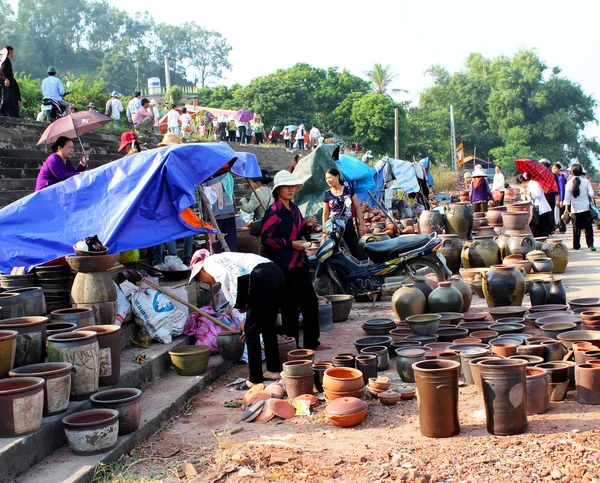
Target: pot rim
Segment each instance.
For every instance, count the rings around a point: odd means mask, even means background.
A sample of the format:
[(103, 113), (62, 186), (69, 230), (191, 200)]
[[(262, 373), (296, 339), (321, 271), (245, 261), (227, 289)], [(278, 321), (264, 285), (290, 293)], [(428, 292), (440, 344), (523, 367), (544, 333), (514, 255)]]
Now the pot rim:
[[(110, 425), (118, 421), (119, 413), (117, 410), (106, 408), (100, 409), (93, 409), (74, 413), (64, 417), (62, 420), (64, 426), (70, 430), (82, 430), (91, 429), (96, 426)], [(104, 417), (96, 421), (80, 423), (76, 419), (88, 416), (93, 416), (95, 415), (99, 416), (103, 415)]]
[[(114, 388), (116, 389), (111, 389), (100, 391), (91, 395), (89, 400), (93, 403), (102, 404), (122, 404), (130, 402), (136, 400), (141, 397), (142, 393), (141, 389), (133, 388)], [(132, 392), (128, 396), (116, 399), (99, 399), (102, 395), (109, 396), (119, 392)]]
[(5, 329), (0, 329), (0, 341), (8, 340), (16, 338), (18, 334), (18, 332), (14, 330)]
[[(11, 396), (38, 389), (42, 390), (46, 382), (44, 378), (28, 376), (30, 377), (23, 377), (0, 379), (0, 396)], [(11, 389), (2, 389), (2, 386), (11, 382), (16, 382), (23, 384), (30, 384), (25, 386)]]
[(48, 336), (48, 340), (56, 343), (74, 341), (83, 341), (93, 339), (95, 339), (97, 334), (96, 332), (81, 330), (77, 332), (74, 331), (55, 334)]
[[(210, 352), (211, 348), (205, 345), (185, 345), (174, 348), (168, 352), (172, 356), (181, 357), (199, 355), (203, 355)], [(194, 347), (198, 350), (193, 350)]]
[(92, 308), (72, 307), (71, 308), (67, 308), (57, 309), (51, 312), (50, 315), (64, 315), (82, 313), (92, 312)]
[[(12, 318), (0, 320), (0, 330), (4, 327), (9, 327), (22, 328), (34, 326), (42, 323), (45, 325), (48, 321), (48, 317), (44, 316), (24, 316), (22, 317)], [(18, 321), (21, 320), (22, 322), (10, 322), (13, 321)]]
[(92, 325), (76, 329), (72, 332), (83, 332), (87, 331), (96, 333), (97, 336), (100, 337), (115, 333), (120, 331), (121, 327), (117, 325), (111, 324), (104, 325)]
[[(447, 359), (429, 359), (431, 360), (426, 360), (415, 362), (412, 365), (413, 370), (418, 371), (432, 373), (446, 371), (449, 369), (459, 369), (461, 366), (460, 362)], [(422, 367), (432, 364), (437, 364), (446, 367), (432, 367), (434, 368)]]
[[(70, 373), (73, 367), (72, 363), (64, 362), (49, 362), (45, 363), (39, 363), (22, 366), (9, 370), (9, 375), (12, 377), (38, 377), (43, 379), (61, 375), (61, 373)], [(42, 366), (47, 366), (49, 365), (60, 366), (53, 369), (43, 370)], [(41, 370), (34, 372), (20, 372), (27, 368), (32, 369), (37, 368)]]
[(297, 379), (308, 378), (313, 378), (314, 376), (314, 371), (311, 371), (311, 373), (307, 375), (297, 376), (293, 376), (285, 374), (283, 374), (283, 378)]

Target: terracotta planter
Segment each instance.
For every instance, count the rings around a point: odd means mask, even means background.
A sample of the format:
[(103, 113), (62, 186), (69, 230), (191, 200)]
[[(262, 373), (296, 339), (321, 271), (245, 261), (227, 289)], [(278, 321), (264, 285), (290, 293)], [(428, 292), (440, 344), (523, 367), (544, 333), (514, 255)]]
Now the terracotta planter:
[(473, 222), (473, 211), (470, 203), (456, 203), (454, 204), (445, 205), (446, 229), (446, 233), (451, 234), (455, 234), (462, 238), (470, 238)]
[(304, 360), (309, 360), (314, 361), (315, 354), (314, 350), (306, 349), (295, 349), (287, 353), (287, 361)]
[(496, 343), (491, 344), (492, 349), (492, 353), (500, 356), (507, 357), (514, 355), (516, 355), (517, 350), (517, 346), (515, 344), (507, 343), (496, 342)]
[(42, 363), (16, 368), (10, 372), (10, 376), (16, 378), (31, 377), (42, 378), (45, 382), (43, 387), (44, 397), (43, 416), (49, 416), (58, 414), (68, 410), (70, 396), (72, 364), (63, 362), (55, 362), (53, 363)]
[[(364, 386), (363, 376), (360, 370), (349, 368), (335, 368), (335, 367), (325, 371), (323, 379), (323, 386), (325, 390), (336, 392), (345, 392), (358, 390)], [(309, 393), (307, 391), (301, 394)]]
[(401, 320), (403, 320), (412, 315), (423, 314), (425, 311), (427, 300), (422, 292), (411, 284), (403, 284), (403, 286), (395, 292), (392, 298), (392, 308), (397, 317)]
[(463, 299), (461, 292), (452, 287), (450, 281), (446, 281), (438, 283), (438, 287), (430, 295), (428, 301), (429, 308), (433, 313), (442, 312), (460, 312), (463, 306)]
[(96, 333), (100, 352), (100, 375), (99, 384), (103, 386), (117, 384), (120, 378), (121, 351), (120, 326), (114, 325), (93, 325), (81, 329), (77, 329), (73, 332), (90, 331)]
[(178, 375), (183, 376), (196, 376), (204, 373), (208, 367), (210, 356), (210, 347), (203, 345), (187, 345), (174, 348), (169, 353), (173, 365)]
[(15, 357), (18, 332), (14, 330), (0, 330), (0, 378), (6, 378), (10, 370), (13, 369)]
[(450, 437), (459, 433), (460, 429), (458, 417), (458, 381), (460, 364), (454, 361), (436, 360), (415, 362), (413, 368), (418, 394), (418, 404), (420, 428), (421, 434), (427, 437), (436, 438)]
[(547, 371), (541, 368), (535, 367), (527, 367), (526, 372), (527, 404), (527, 414), (542, 414), (548, 411), (550, 406), (549, 380)]
[(119, 414), (118, 420), (119, 422), (119, 428), (118, 435), (122, 435), (129, 434), (137, 430), (140, 423), (142, 410), (141, 401), (142, 391), (136, 388), (119, 388), (100, 391), (89, 398), (94, 409), (110, 409), (117, 410)]
[(19, 378), (0, 379), (0, 414), (2, 414), (2, 418), (0, 418), (0, 437), (5, 438), (25, 435), (34, 432), (41, 426), (44, 404), (44, 379), (36, 377), (19, 377)]
[(280, 337), (278, 341), (279, 349), (279, 354), (280, 364), (282, 364), (288, 360), (287, 356), (288, 352), (297, 348), (296, 340), (291, 337)]
[(18, 332), (16, 343), (16, 349), (14, 363), (14, 367), (44, 362), (44, 358), (46, 343), (46, 329), (47, 317), (22, 317), (10, 319), (0, 320), (0, 330), (13, 330)]
[[(306, 394), (312, 394), (313, 390), (314, 378), (314, 373), (311, 372), (311, 374), (304, 376), (283, 376), (284, 384), (288, 399), (292, 399), (301, 395)], [(362, 377), (360, 378), (361, 385), (363, 384)]]
[(460, 292), (463, 298), (463, 303), (462, 308), (459, 312), (463, 313), (468, 311), (471, 305), (473, 293), (470, 285), (469, 285), (458, 276), (452, 276), (450, 280), (451, 282), (451, 286), (456, 289)]
[(463, 242), (457, 234), (446, 234), (437, 236), (442, 240), (440, 251), (446, 259), (446, 266), (454, 273), (458, 273), (461, 265), (461, 251), (463, 247)]
[(436, 210), (423, 210), (419, 217), (419, 228), (421, 234), (442, 233), (445, 227), (445, 220), (443, 214)]
[(527, 428), (526, 373), (526, 361), (503, 359), (499, 360), (490, 360), (478, 362), (482, 381), (482, 387), (486, 412), (486, 425), (489, 433), (497, 435), (511, 435), (523, 433)]
[(547, 256), (552, 259), (552, 273), (564, 273), (568, 264), (569, 256), (568, 248), (562, 241), (557, 239), (548, 239), (542, 246), (541, 250), (544, 251)]
[(513, 267), (501, 265), (493, 265), (483, 278), (482, 284), (485, 297), (488, 307), (515, 306), (521, 306), (525, 290), (525, 278), (522, 273)]
[(545, 348), (544, 356), (544, 360), (547, 362), (558, 361), (562, 360), (564, 355), (564, 351), (563, 347), (561, 343), (557, 341), (541, 341), (540, 344)]
[(84, 411), (66, 416), (63, 420), (64, 429), (71, 450), (77, 455), (92, 455), (102, 453), (108, 451), (114, 447), (117, 443), (119, 428), (119, 412), (112, 409), (94, 409), (92, 410)]
[[(11, 293), (19, 294), (23, 305), (23, 316), (46, 316), (46, 305), (44, 293), (42, 288), (36, 287), (26, 287), (28, 288), (11, 289)], [(0, 305), (3, 303), (0, 299)]]
[(415, 376), (412, 365), (416, 362), (423, 361), (425, 358), (425, 350), (418, 348), (407, 348), (409, 349), (397, 350), (396, 369), (403, 382), (410, 383), (415, 383)]
[(600, 365), (596, 364), (585, 363), (583, 364), (578, 364), (575, 368), (575, 376), (577, 391), (577, 399), (580, 404), (584, 404), (595, 405), (600, 404)]
[(292, 361), (288, 361), (283, 364), (283, 374), (286, 376), (304, 376), (314, 373), (312, 368), (313, 364), (311, 360), (294, 360)]

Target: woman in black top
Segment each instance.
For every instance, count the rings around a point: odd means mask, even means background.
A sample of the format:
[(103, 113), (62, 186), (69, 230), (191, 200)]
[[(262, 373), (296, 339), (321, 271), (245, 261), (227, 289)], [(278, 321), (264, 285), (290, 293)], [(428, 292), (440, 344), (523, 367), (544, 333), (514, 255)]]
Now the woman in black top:
[(360, 248), (358, 238), (353, 220), (353, 207), (357, 218), (358, 218), (361, 237), (364, 233), (364, 229), (362, 211), (354, 190), (342, 183), (340, 172), (336, 168), (327, 170), (325, 178), (330, 190), (326, 191), (322, 197), (323, 205), (323, 224), (324, 226), (331, 213), (346, 219), (346, 226), (343, 238), (352, 255), (359, 260), (364, 258)]
[(1, 93), (0, 116), (11, 117), (20, 117), (19, 110), (21, 103), (21, 96), (19, 86), (14, 76), (11, 59), (15, 57), (15, 51), (13, 47), (9, 46), (5, 46), (0, 49), (0, 79)]

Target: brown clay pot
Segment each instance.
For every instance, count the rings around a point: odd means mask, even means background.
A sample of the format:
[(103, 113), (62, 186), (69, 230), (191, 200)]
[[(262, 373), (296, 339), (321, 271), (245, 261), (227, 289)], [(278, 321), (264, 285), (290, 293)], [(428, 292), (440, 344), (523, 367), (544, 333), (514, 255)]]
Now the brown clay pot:
[(461, 263), (461, 251), (463, 247), (463, 242), (457, 234), (446, 234), (444, 235), (438, 235), (442, 242), (440, 251), (446, 259), (446, 266), (454, 273), (458, 273)]
[(490, 226), (502, 226), (503, 222), (502, 221), (502, 212), (508, 211), (507, 210), (506, 206), (501, 206), (497, 207), (489, 207), (487, 212), (486, 217)]
[(297, 348), (296, 340), (291, 337), (281, 337), (278, 342), (279, 348), (279, 354), (280, 364), (282, 364), (288, 360), (288, 355), (287, 357), (288, 352)]
[(368, 407), (367, 403), (357, 398), (351, 397), (346, 397), (337, 399), (328, 404), (325, 410), (325, 413), (329, 421), (336, 426), (347, 427), (352, 427), (361, 423), (365, 418), (368, 411)]
[(530, 233), (522, 232), (514, 232), (506, 231), (504, 237), (508, 237), (505, 242), (504, 248), (503, 252), (504, 256), (512, 254), (519, 254), (524, 255), (535, 249), (535, 241), (533, 237)]
[(523, 230), (527, 227), (529, 220), (529, 212), (512, 212), (508, 211), (501, 214), (504, 226), (508, 230), (513, 230), (517, 231)]
[(568, 248), (561, 240), (555, 239), (548, 239), (542, 246), (541, 250), (544, 251), (547, 256), (552, 259), (552, 273), (564, 273), (568, 264), (569, 256)]
[(354, 368), (355, 366), (355, 360), (354, 356), (348, 355), (343, 355), (339, 354), (341, 355), (337, 355), (332, 358), (333, 363), (333, 367), (345, 367)]
[(118, 388), (101, 391), (95, 394), (90, 397), (91, 404), (94, 409), (111, 409), (119, 411), (119, 435), (129, 434), (137, 430), (140, 423), (142, 410), (141, 401), (142, 391), (136, 388)]
[(121, 351), (120, 326), (116, 325), (93, 325), (74, 330), (74, 332), (79, 332), (84, 331), (96, 333), (100, 351), (100, 373), (99, 384), (103, 386), (117, 384), (120, 378)]
[(403, 284), (402, 287), (395, 292), (392, 298), (392, 308), (397, 317), (401, 320), (405, 320), (408, 316), (421, 314), (424, 313), (427, 304), (427, 300), (422, 292), (411, 284)]
[(462, 250), (467, 252), (461, 257), (463, 258), (468, 257), (470, 268), (487, 267), (500, 263), (500, 249), (493, 237), (479, 236), (475, 236), (470, 246), (465, 246)]
[[(504, 358), (496, 355), (479, 355), (466, 360), (466, 365), (464, 365), (461, 357), (461, 362), (463, 375), (467, 384), (471, 384), (475, 386), (480, 393), (482, 392), (481, 377), (478, 364), (480, 361), (487, 360), (499, 360)], [(467, 373), (470, 379), (467, 382)]]
[(419, 228), (421, 234), (442, 233), (445, 227), (445, 222), (443, 214), (436, 210), (423, 210), (419, 217)]
[(367, 385), (369, 382), (369, 378), (376, 378), (378, 371), (377, 372), (378, 360), (377, 355), (373, 354), (363, 354), (356, 356), (355, 363), (356, 361), (356, 369), (362, 372), (364, 384)]
[[(306, 394), (312, 394), (313, 390), (314, 380), (314, 372), (310, 374), (303, 376), (283, 376), (284, 384), (288, 399), (292, 399), (301, 395)], [(361, 379), (361, 385), (362, 383), (362, 377)]]
[(46, 343), (46, 325), (48, 321), (48, 317), (20, 317), (18, 318), (0, 320), (0, 330), (13, 330), (17, 332), (16, 347), (14, 362), (14, 367), (17, 367), (44, 362), (44, 358)]
[(550, 407), (549, 380), (547, 371), (538, 367), (527, 367), (526, 370), (527, 407), (527, 414), (542, 414), (548, 411)]
[(600, 365), (596, 364), (585, 363), (583, 364), (578, 364), (575, 368), (575, 376), (577, 391), (577, 399), (580, 404), (585, 404), (596, 405), (600, 404)]
[(513, 267), (501, 265), (493, 265), (483, 278), (482, 283), (483, 290), (488, 307), (515, 306), (521, 306), (525, 290), (525, 278), (521, 272)]
[(287, 361), (309, 360), (314, 361), (315, 354), (315, 350), (305, 349), (295, 349), (287, 352)]
[(451, 286), (456, 289), (460, 292), (463, 298), (463, 303), (462, 308), (460, 312), (464, 313), (468, 311), (471, 305), (473, 293), (471, 287), (457, 275), (451, 277)]
[(17, 377), (0, 380), (0, 414), (2, 414), (0, 421), (0, 437), (5, 438), (9, 437), (22, 436), (33, 432), (41, 427), (44, 403), (44, 379), (36, 377)]
[[(343, 367), (335, 367), (325, 371), (323, 379), (323, 386), (325, 390), (336, 392), (349, 392), (358, 390), (364, 386), (363, 376), (361, 371), (356, 369)], [(308, 393), (308, 391), (303, 393), (303, 394)]]
[(589, 342), (577, 342), (573, 344), (574, 358), (577, 364), (582, 364), (586, 362), (584, 354), (587, 351), (591, 351), (596, 350), (599, 348), (593, 344)]
[(508, 356), (516, 355), (517, 351), (517, 347), (515, 344), (505, 343), (501, 343), (497, 342), (491, 345), (492, 349), (492, 353), (498, 355), (505, 357), (510, 357)]

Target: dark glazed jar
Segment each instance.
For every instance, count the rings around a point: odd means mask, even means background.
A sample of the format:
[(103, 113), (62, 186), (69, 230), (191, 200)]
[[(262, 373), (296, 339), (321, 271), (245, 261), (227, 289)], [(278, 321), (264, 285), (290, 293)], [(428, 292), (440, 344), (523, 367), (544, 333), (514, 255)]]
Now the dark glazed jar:
[(525, 290), (525, 277), (520, 271), (513, 267), (501, 265), (492, 265), (491, 269), (486, 273), (482, 280), (482, 285), (484, 294), (488, 307), (515, 306), (521, 306)]
[(428, 299), (429, 310), (434, 313), (443, 312), (461, 312), (463, 305), (463, 298), (461, 292), (455, 288), (452, 287), (450, 281), (443, 282), (439, 282), (437, 287), (430, 295)]

